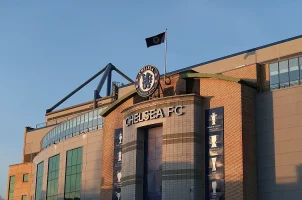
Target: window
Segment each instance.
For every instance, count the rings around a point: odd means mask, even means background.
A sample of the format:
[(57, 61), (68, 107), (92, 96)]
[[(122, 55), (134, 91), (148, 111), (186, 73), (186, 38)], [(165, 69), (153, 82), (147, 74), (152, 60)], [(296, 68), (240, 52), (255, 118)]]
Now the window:
[(279, 76), (278, 67), (278, 63), (272, 63), (274, 64), (270, 64), (269, 69), (270, 67), (270, 88), (272, 89), (279, 88)]
[(57, 199), (58, 189), (58, 184), (59, 170), (60, 156), (58, 155), (52, 156), (54, 157), (49, 158), (48, 165), (48, 172), (47, 189), (47, 195), (46, 199), (51, 199), (49, 200), (56, 199)]
[(288, 64), (288, 60), (284, 60), (286, 61), (279, 62), (279, 74), (280, 84), (280, 88), (290, 87), (289, 86), (289, 75)]
[(270, 75), (270, 88), (271, 90), (288, 87), (297, 85), (302, 83), (302, 57), (298, 58), (295, 58), (275, 63), (273, 63), (269, 65)]
[(42, 190), (43, 178), (44, 162), (40, 162), (42, 163), (39, 163), (37, 167), (36, 178), (36, 187), (35, 196), (35, 200), (42, 200)]
[(79, 148), (68, 151), (67, 150), (66, 163), (66, 167), (65, 184), (65, 188), (64, 199), (67, 200), (72, 200), (72, 199), (76, 200), (80, 200), (81, 189), (81, 185), (82, 165), (82, 148)]
[(27, 200), (27, 196), (26, 195), (22, 195), (22, 200)]
[(144, 199), (159, 200), (161, 200), (162, 190), (162, 127), (158, 127), (156, 128), (152, 128), (148, 130), (148, 132), (145, 137), (145, 151), (144, 149), (145, 155), (145, 171), (144, 176), (145, 174), (144, 181)]
[(28, 174), (24, 174), (23, 177), (23, 182), (28, 182)]
[(103, 117), (99, 116), (100, 112), (105, 109), (103, 108), (102, 108), (86, 113), (62, 123), (53, 129), (48, 132), (43, 139), (42, 148), (44, 149), (50, 146), (55, 143), (60, 142), (64, 140), (78, 135), (88, 131), (94, 131), (92, 130), (102, 129), (104, 121)]
[(15, 180), (15, 176), (10, 176), (9, 185), (9, 198), (7, 199), (12, 200), (14, 199), (14, 188)]
[(295, 59), (290, 59), (289, 62), (289, 72), (290, 82), (290, 86), (294, 86), (299, 84), (299, 69), (298, 58), (293, 58)]

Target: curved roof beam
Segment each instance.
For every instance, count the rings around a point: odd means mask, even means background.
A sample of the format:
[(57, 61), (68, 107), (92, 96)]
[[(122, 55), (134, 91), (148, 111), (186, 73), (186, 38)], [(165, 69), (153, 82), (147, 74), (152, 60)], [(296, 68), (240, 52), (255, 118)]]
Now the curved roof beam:
[(257, 86), (257, 84), (249, 82), (239, 78), (235, 78), (233, 77), (227, 76), (220, 74), (202, 73), (182, 73), (180, 76), (180, 78), (186, 79), (191, 78), (215, 78), (221, 80), (229, 81), (245, 85), (253, 88), (255, 89), (259, 88)]

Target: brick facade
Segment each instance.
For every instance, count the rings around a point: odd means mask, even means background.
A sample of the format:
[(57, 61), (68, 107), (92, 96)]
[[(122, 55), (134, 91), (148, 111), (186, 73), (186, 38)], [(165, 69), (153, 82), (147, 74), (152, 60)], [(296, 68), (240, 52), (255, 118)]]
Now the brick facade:
[[(206, 97), (203, 101), (204, 109), (219, 107), (224, 105), (225, 115), (225, 120), (224, 124), (225, 128), (224, 140), (225, 150), (225, 198), (234, 200), (251, 199), (256, 199), (257, 195), (257, 183), (255, 179), (257, 176), (255, 157), (256, 153), (255, 132), (255, 125), (253, 120), (255, 115), (254, 104), (255, 95), (256, 91), (240, 84), (228, 81), (224, 81), (215, 79), (200, 79), (200, 95)], [(252, 175), (254, 178), (249, 179)]]
[[(34, 167), (32, 163), (23, 163), (21, 164), (13, 165), (9, 166), (8, 182), (7, 183), (8, 187), (7, 188), (7, 192), (6, 199), (8, 199), (9, 183), (10, 178), (11, 176), (15, 176), (14, 193), (14, 199), (16, 200), (20, 200), (22, 199), (22, 195), (26, 195), (28, 200), (30, 199), (31, 183), (31, 182), (34, 177), (33, 178), (32, 173), (33, 167)], [(28, 174), (28, 180), (27, 182), (23, 182), (23, 176), (24, 174)]]
[(101, 199), (108, 200), (112, 198), (113, 175), (113, 168), (114, 146), (114, 133), (115, 129), (124, 127), (123, 126), (123, 118), (121, 114), (122, 110), (133, 105), (133, 98), (131, 98), (125, 102), (105, 117), (104, 122), (105, 125), (103, 131), (103, 142), (102, 161), (101, 180), (102, 178), (101, 185)]

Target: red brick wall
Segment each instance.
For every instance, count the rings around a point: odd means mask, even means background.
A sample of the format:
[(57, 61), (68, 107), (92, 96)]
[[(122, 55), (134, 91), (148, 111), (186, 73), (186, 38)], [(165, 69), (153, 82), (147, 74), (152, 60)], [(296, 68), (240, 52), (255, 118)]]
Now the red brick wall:
[(122, 128), (123, 126), (123, 117), (121, 113), (124, 109), (133, 105), (133, 98), (131, 98), (125, 102), (118, 107), (105, 117), (104, 121), (103, 138), (102, 162), (101, 176), (102, 180), (101, 187), (101, 199), (111, 199), (112, 197), (113, 174), (113, 170), (114, 142), (114, 130), (118, 128)]
[(256, 150), (254, 110), (254, 101), (256, 90), (240, 84), (228, 81), (213, 79), (202, 78), (200, 81), (200, 95), (206, 97), (203, 101), (204, 107), (206, 109), (224, 106), (225, 128), (224, 142), (225, 154), (225, 199), (240, 200), (244, 199), (247, 200), (257, 199), (257, 186), (256, 155)]
[(251, 65), (243, 67), (229, 71), (222, 73), (223, 75), (230, 76), (236, 78), (240, 78), (247, 81), (257, 83), (257, 64), (252, 64), (254, 65)]

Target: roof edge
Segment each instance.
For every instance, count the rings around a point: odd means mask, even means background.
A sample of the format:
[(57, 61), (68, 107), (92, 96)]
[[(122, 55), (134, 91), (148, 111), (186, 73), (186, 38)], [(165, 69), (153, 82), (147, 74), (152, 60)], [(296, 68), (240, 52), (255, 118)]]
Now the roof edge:
[(216, 78), (222, 80), (229, 81), (246, 85), (247, 86), (251, 87), (255, 89), (257, 89), (257, 85), (244, 80), (239, 78), (235, 78), (233, 77), (227, 76), (220, 74), (202, 73), (182, 73), (180, 76), (180, 78), (186, 79), (187, 78)]

